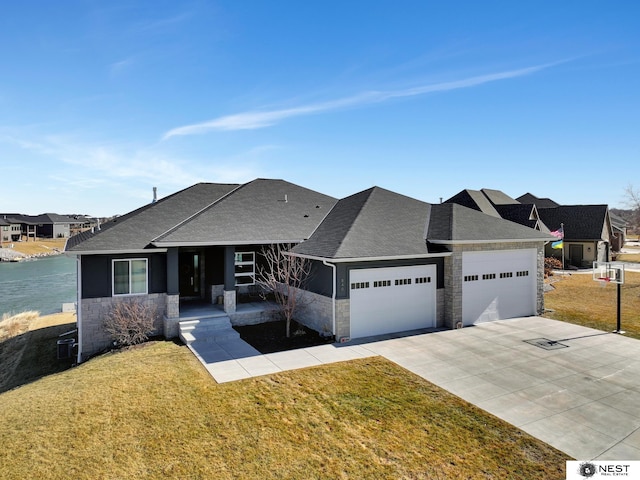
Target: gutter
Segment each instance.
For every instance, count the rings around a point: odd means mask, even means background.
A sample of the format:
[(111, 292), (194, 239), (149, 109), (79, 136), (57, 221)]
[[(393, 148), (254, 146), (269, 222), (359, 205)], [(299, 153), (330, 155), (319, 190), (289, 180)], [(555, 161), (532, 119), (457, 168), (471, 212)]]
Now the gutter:
[(70, 255), (82, 256), (80, 255), (109, 255), (132, 254), (143, 254), (164, 253), (168, 252), (166, 248), (158, 248), (150, 249), (145, 249), (116, 250), (95, 250), (77, 251), (71, 250), (63, 252)]
[[(369, 261), (406, 260), (428, 258), (433, 258), (448, 257), (452, 255), (452, 252), (443, 252), (439, 253), (424, 254), (410, 255), (379, 256), (371, 257), (359, 257), (337, 258), (330, 258), (329, 260), (334, 263), (347, 263)], [(321, 257), (291, 252), (287, 252), (289, 255), (323, 262), (327, 260), (327, 257)]]
[(554, 241), (555, 237), (545, 237), (547, 238), (537, 237), (539, 238), (521, 239), (499, 239), (477, 240), (428, 240), (430, 243), (444, 245), (467, 244), (476, 244), (499, 243), (511, 243), (534, 242), (545, 242)]
[(305, 239), (287, 239), (273, 240), (263, 239), (261, 240), (239, 240), (199, 241), (195, 242), (173, 241), (169, 242), (155, 241), (151, 243), (154, 247), (164, 247), (164, 251), (170, 247), (191, 247), (214, 246), (228, 246), (251, 245), (261, 245), (284, 244), (297, 244), (302, 243)]
[(82, 281), (81, 262), (81, 256), (79, 253), (76, 258), (77, 268), (77, 294), (76, 311), (77, 325), (78, 339), (77, 344), (78, 348), (77, 357), (77, 364), (80, 364), (82, 360), (82, 309), (81, 300), (82, 290), (82, 286), (81, 279)]
[(325, 260), (321, 262), (326, 266), (331, 267), (333, 271), (332, 302), (332, 332), (335, 337), (336, 334), (336, 299), (337, 273), (337, 269), (335, 264), (329, 263)]

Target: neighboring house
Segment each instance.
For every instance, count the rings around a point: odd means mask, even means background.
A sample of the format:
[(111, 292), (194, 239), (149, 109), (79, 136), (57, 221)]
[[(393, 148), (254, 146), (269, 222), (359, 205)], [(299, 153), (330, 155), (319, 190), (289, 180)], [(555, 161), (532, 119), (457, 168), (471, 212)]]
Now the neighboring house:
[(22, 228), (20, 223), (15, 219), (16, 215), (14, 214), (2, 214), (0, 217), (0, 244), (5, 243), (11, 243), (15, 242), (20, 241)]
[(546, 255), (560, 258), (564, 253), (565, 263), (580, 268), (592, 266), (594, 261), (602, 262), (610, 261), (612, 252), (617, 251), (614, 247), (613, 227), (608, 207), (607, 205), (561, 205), (548, 198), (538, 198), (530, 193), (526, 193), (517, 199), (521, 201), (531, 201), (536, 204), (541, 219), (551, 231), (556, 231), (562, 227), (564, 236), (563, 241), (563, 249), (553, 249), (550, 244), (546, 246)]
[[(564, 206), (553, 208), (540, 208), (539, 211), (542, 221), (554, 231), (562, 226), (564, 234), (563, 242), (565, 263), (581, 268), (592, 266), (594, 261), (602, 262), (609, 261), (611, 256), (612, 225), (610, 219), (607, 205), (574, 205)], [(562, 251), (553, 249), (548, 244), (547, 249), (547, 256), (561, 257)]]
[(23, 216), (26, 224), (35, 227), (35, 236), (42, 238), (67, 238), (71, 236), (71, 226), (77, 224), (77, 220), (66, 215), (61, 215), (53, 213), (48, 213), (35, 216)]
[(259, 179), (245, 184), (198, 184), (104, 224), (99, 231), (83, 233), (69, 239), (66, 251), (78, 257), (78, 324), (80, 360), (110, 345), (102, 323), (114, 303), (136, 296), (157, 307), (159, 314), (155, 330), (167, 337), (176, 337), (183, 308), (193, 299), (206, 302), (212, 309), (220, 297), (233, 324), (242, 324), (236, 296), (252, 288), (261, 259), (260, 250), (274, 244), (295, 244), (290, 254), (311, 259), (314, 273), (305, 293), (313, 300), (297, 319), (318, 330), (328, 331), (341, 341), (384, 333), (435, 327), (453, 328), (483, 321), (537, 314), (543, 312), (543, 244), (554, 239), (547, 234), (457, 205), (432, 205), (376, 187), (338, 201), (332, 197), (280, 180)]
[(472, 190), (466, 189), (447, 200), (443, 203), (455, 203), (500, 218), (507, 220), (547, 233), (550, 231), (540, 219), (535, 202), (522, 202), (512, 198), (500, 191), (490, 189)]
[(24, 236), (27, 240), (37, 238), (67, 238), (71, 236), (71, 228), (79, 223), (85, 222), (84, 219), (79, 220), (65, 215), (60, 215), (52, 213), (48, 213), (34, 216), (33, 215), (11, 214), (0, 214), (0, 217), (4, 218), (14, 224), (20, 226), (19, 234), (16, 227), (17, 242), (20, 236)]
[(628, 222), (618, 215), (610, 211), (609, 212), (610, 219), (611, 221), (613, 234), (612, 235), (611, 244), (611, 248), (613, 252), (620, 252), (624, 245), (626, 241)]
[(561, 206), (554, 201), (549, 198), (539, 198), (535, 196), (530, 193), (526, 193), (515, 200), (521, 203), (532, 204), (536, 204), (540, 208), (553, 208)]
[(612, 222), (606, 205), (579, 205), (563, 206), (548, 198), (539, 198), (529, 193), (514, 199), (498, 190), (482, 189), (480, 190), (464, 190), (449, 199), (444, 203), (455, 203), (547, 233), (558, 231), (562, 226), (564, 234), (563, 245), (564, 249), (554, 249), (551, 242), (545, 246), (545, 256), (553, 256), (561, 258), (564, 252), (565, 262), (576, 267), (590, 267), (594, 261), (608, 261), (611, 257), (611, 252), (615, 251)]

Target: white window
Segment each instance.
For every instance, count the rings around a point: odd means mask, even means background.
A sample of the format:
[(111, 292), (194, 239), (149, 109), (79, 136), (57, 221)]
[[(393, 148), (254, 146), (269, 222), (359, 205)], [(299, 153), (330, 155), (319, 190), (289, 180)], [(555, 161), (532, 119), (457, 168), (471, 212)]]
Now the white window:
[(129, 295), (144, 294), (148, 293), (148, 276), (147, 259), (126, 259), (121, 260), (113, 260), (113, 295)]
[(235, 282), (236, 286), (245, 285), (255, 285), (255, 252), (235, 252)]

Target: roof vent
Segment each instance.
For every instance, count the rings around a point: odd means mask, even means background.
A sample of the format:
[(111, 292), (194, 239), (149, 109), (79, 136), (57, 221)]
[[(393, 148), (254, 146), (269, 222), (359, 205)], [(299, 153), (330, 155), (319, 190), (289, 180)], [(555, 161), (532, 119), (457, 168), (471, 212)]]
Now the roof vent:
[(153, 198), (152, 203), (156, 203), (157, 201), (157, 187), (153, 187)]

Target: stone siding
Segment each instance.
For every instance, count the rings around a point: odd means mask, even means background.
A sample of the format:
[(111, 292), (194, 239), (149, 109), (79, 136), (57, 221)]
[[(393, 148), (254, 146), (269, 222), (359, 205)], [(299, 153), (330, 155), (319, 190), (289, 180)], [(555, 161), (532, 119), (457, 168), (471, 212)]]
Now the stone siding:
[(350, 339), (350, 299), (341, 299), (336, 301), (336, 328), (335, 337), (338, 342), (347, 341)]
[(111, 346), (112, 341), (104, 329), (104, 322), (112, 308), (115, 304), (120, 302), (134, 299), (142, 301), (148, 306), (155, 307), (156, 311), (156, 319), (154, 325), (155, 328), (153, 334), (164, 335), (164, 324), (163, 319), (166, 315), (166, 305), (167, 303), (166, 294), (151, 294), (144, 296), (110, 297), (82, 299), (81, 306), (81, 332), (82, 358), (83, 360)]
[(164, 326), (164, 336), (167, 338), (174, 338), (178, 337), (179, 331), (179, 295), (166, 295), (166, 312), (163, 318)]
[(297, 321), (314, 330), (321, 333), (325, 332), (329, 334), (333, 334), (333, 303), (332, 298), (311, 292), (303, 291), (302, 302), (302, 306), (297, 312), (295, 316)]
[(268, 308), (266, 303), (264, 303), (259, 310), (249, 312), (243, 311), (237, 311), (228, 315), (233, 326), (239, 326), (254, 325), (278, 320), (280, 318), (279, 313), (279, 307), (274, 304), (272, 308)]
[(438, 329), (444, 327), (445, 317), (445, 289), (436, 289), (436, 321), (435, 325)]

